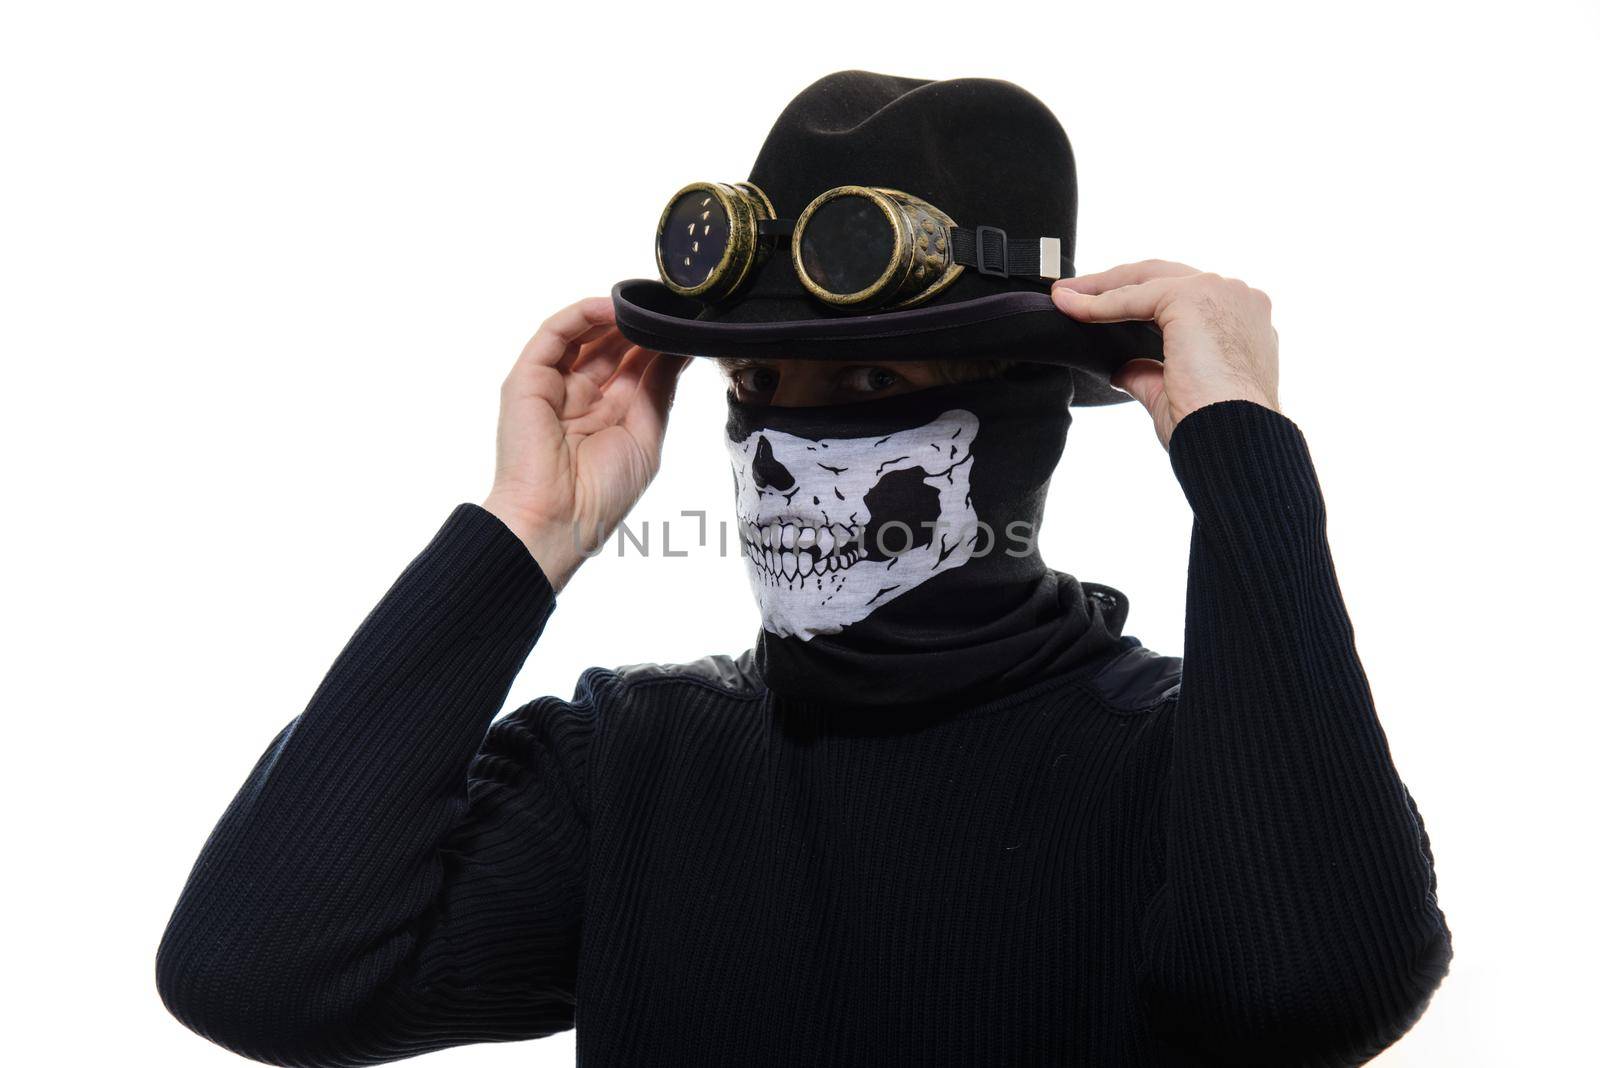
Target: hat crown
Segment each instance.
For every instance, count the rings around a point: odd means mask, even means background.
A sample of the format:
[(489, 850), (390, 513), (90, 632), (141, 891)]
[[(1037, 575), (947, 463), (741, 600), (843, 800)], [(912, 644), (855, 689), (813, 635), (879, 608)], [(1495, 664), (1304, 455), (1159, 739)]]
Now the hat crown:
[(932, 81), (850, 69), (824, 76), (803, 90), (780, 114), (759, 153), (749, 178), (770, 196), (781, 218), (796, 218), (818, 194), (842, 184), (895, 188), (929, 201), (965, 227), (996, 226), (1016, 237), (1059, 237), (1063, 260), (1073, 260), (1077, 202), (1074, 155), (1064, 129), (1043, 102), (1012, 82), (982, 77)]

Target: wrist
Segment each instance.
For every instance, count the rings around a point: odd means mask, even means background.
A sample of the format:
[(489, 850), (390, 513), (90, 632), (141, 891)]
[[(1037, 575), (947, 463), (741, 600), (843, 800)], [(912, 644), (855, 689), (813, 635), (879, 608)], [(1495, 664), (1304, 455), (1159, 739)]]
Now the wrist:
[(1281, 459), (1297, 451), (1305, 452), (1304, 440), (1297, 424), (1272, 405), (1249, 397), (1230, 397), (1197, 407), (1175, 426), (1169, 449), (1173, 467), (1183, 482), (1186, 475), (1198, 477), (1231, 464), (1253, 464), (1265, 456)]
[(1325, 511), (1305, 435), (1290, 418), (1244, 398), (1232, 398), (1198, 409), (1178, 426), (1171, 441), (1170, 458), (1174, 473), (1201, 526), (1240, 550), (1258, 551), (1269, 545), (1302, 545), (1301, 535), (1321, 532)]
[(482, 507), (497, 518), (522, 542), (546, 576), (555, 592), (559, 593), (585, 558), (579, 549), (577, 533), (574, 524), (551, 521), (532, 514), (528, 509), (496, 493), (492, 493), (482, 502)]
[(1179, 412), (1173, 423), (1174, 429), (1177, 425), (1204, 408), (1226, 402), (1246, 402), (1258, 405), (1280, 415), (1283, 415), (1276, 394), (1256, 389), (1237, 389), (1239, 390), (1220, 391), (1196, 398)]

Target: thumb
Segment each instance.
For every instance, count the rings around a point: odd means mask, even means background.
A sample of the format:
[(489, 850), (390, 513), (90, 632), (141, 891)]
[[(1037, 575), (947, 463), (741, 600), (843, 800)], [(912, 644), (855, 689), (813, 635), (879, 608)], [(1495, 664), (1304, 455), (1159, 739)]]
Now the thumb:
[(1130, 394), (1153, 415), (1164, 388), (1164, 365), (1159, 361), (1146, 358), (1136, 358), (1126, 363), (1109, 378), (1112, 385)]

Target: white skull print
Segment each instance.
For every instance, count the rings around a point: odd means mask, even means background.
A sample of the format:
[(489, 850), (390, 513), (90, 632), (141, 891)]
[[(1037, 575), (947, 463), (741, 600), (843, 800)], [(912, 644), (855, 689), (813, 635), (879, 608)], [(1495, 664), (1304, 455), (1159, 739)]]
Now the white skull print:
[(970, 499), (971, 446), (978, 430), (978, 418), (969, 410), (953, 409), (918, 427), (877, 436), (815, 439), (760, 429), (730, 442), (742, 547), (767, 631), (807, 642), (816, 635), (835, 634), (939, 574), (966, 564), (980, 540), (981, 528)]

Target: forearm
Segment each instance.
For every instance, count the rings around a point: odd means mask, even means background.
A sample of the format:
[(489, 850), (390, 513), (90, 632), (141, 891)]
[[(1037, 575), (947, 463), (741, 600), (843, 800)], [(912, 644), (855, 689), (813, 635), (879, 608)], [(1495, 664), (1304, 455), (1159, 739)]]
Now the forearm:
[(164, 935), (157, 961), (158, 985), (172, 1012), (200, 1033), (259, 1059), (285, 1058), (345, 1025), (393, 974), (411, 947), (408, 927), (433, 902), (442, 878), (437, 853), (467, 807), (468, 767), (554, 604), (550, 587), (522, 544), (486, 511), (463, 505), (356, 631), (308, 705), (264, 753), (205, 844)]
[(1167, 884), (1150, 918), (1151, 973), (1167, 1024), (1205, 1043), (1222, 1034), (1285, 1058), (1326, 1054), (1332, 1064), (1381, 1048), (1409, 1026), (1442, 975), (1449, 956), (1447, 931), (1435, 900), (1432, 864), (1419, 818), (1392, 762), (1360, 661), (1326, 540), (1323, 500), (1303, 437), (1289, 420), (1249, 402), (1233, 401), (1202, 408), (1179, 424), (1172, 441), (1172, 464), (1196, 514), (1191, 551), (1183, 680), (1173, 729)]

